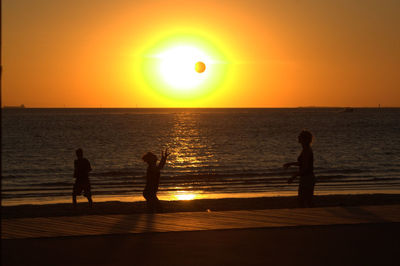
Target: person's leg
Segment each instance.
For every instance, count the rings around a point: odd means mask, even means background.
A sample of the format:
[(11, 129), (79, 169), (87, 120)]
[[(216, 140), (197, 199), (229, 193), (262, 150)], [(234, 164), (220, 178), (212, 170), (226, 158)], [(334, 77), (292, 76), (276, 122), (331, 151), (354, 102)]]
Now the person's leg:
[(77, 195), (76, 190), (77, 192), (77, 186), (76, 182), (73, 186), (72, 199), (73, 203), (73, 207), (76, 208), (77, 204), (76, 195)]
[(93, 204), (92, 197), (91, 198), (91, 193), (87, 193), (89, 194), (85, 195), (88, 200), (89, 206), (91, 208)]
[(74, 192), (73, 192), (72, 196), (73, 202), (73, 207), (76, 208), (77, 204), (76, 196)]
[(151, 194), (148, 190), (144, 190), (143, 192), (143, 196), (146, 200), (146, 204), (147, 212), (151, 213), (152, 211), (152, 199)]
[(147, 211), (148, 213), (152, 213), (153, 211), (153, 201), (151, 193), (148, 191), (144, 191), (143, 195), (146, 200), (146, 205)]
[(305, 197), (304, 185), (301, 181), (299, 184), (298, 193), (298, 207), (302, 208), (305, 207), (305, 201), (304, 197)]
[(162, 212), (163, 210), (161, 203), (156, 195), (156, 193), (154, 196), (155, 208), (157, 212)]
[(84, 196), (88, 199), (89, 207), (91, 208), (93, 205), (92, 197), (91, 192), (91, 186), (89, 182), (88, 185), (87, 183), (84, 189)]
[(314, 187), (314, 183), (310, 183), (308, 187), (307, 188), (306, 195), (305, 199), (306, 207), (312, 207), (314, 206), (313, 199)]
[(89, 207), (92, 208), (93, 204), (92, 198), (90, 195), (88, 198)]

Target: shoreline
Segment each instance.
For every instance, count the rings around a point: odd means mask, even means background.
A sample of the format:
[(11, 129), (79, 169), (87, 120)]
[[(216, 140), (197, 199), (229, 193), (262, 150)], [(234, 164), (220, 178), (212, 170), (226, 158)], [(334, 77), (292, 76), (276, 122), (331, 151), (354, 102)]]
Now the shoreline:
[[(63, 216), (95, 215), (116, 214), (125, 214), (146, 213), (146, 205), (145, 201), (137, 202), (108, 201), (104, 202), (95, 202), (91, 210), (85, 200), (78, 203), (76, 210), (73, 208), (72, 203), (64, 203), (37, 205), (31, 205), (1, 206), (2, 218), (52, 217)], [(297, 196), (280, 196), (278, 197), (238, 198), (208, 199), (181, 200), (173, 201), (161, 201), (163, 208), (163, 212), (167, 213), (180, 212), (194, 212), (217, 211), (270, 209), (284, 209), (297, 208)], [(315, 207), (348, 206), (375, 205), (381, 205), (400, 204), (400, 194), (341, 194), (339, 195), (320, 195), (314, 196)]]

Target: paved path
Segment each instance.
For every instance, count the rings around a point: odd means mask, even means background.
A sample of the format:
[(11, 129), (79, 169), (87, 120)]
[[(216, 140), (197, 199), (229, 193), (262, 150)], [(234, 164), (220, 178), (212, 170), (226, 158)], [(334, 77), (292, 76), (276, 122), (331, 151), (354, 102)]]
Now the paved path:
[(380, 206), (340, 207), (333, 207), (302, 209), (279, 209), (236, 211), (204, 212), (192, 212), (148, 214), (114, 215), (95, 215), (60, 217), (20, 218), (2, 219), (1, 223), (2, 229), (2, 239), (16, 239), (58, 237), (69, 236), (89, 236), (119, 234), (134, 234), (152, 232), (201, 231), (205, 230), (260, 228), (293, 227), (298, 226), (325, 225), (356, 224), (400, 222), (400, 205), (382, 205)]

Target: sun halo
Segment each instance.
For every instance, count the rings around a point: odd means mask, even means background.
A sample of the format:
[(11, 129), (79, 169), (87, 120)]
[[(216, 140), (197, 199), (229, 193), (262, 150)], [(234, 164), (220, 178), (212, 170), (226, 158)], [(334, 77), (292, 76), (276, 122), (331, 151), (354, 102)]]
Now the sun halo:
[(199, 71), (197, 71), (197, 66), (198, 62), (209, 62), (210, 60), (208, 56), (204, 52), (197, 48), (190, 46), (177, 46), (165, 50), (156, 56), (160, 60), (159, 69), (161, 76), (166, 83), (172, 87), (179, 90), (187, 90), (194, 89), (205, 81), (208, 75), (199, 75)]
[[(229, 64), (229, 58), (222, 51), (221, 46), (216, 46), (212, 39), (204, 36), (191, 34), (179, 34), (168, 35), (153, 41), (143, 47), (141, 60), (136, 63), (135, 74), (138, 85), (140, 86), (150, 94), (161, 96), (164, 101), (172, 102), (178, 106), (188, 105), (192, 105), (211, 97), (217, 92), (220, 93), (227, 83)], [(204, 68), (199, 67), (199, 62), (204, 63)]]

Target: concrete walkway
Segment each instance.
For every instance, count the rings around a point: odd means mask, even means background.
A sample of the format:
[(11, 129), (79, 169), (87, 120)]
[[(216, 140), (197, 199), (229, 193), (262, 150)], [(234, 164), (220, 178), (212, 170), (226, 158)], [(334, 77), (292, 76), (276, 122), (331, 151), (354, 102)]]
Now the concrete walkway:
[(149, 214), (111, 215), (95, 215), (60, 217), (20, 218), (2, 219), (1, 223), (2, 229), (2, 239), (18, 239), (75, 236), (92, 236), (122, 234), (136, 234), (154, 232), (171, 232), (234, 229), (268, 228), (306, 226), (327, 225), (347, 225), (376, 223), (387, 223), (400, 222), (400, 205), (382, 205), (380, 206), (338, 207), (312, 208), (308, 209), (279, 209), (236, 211), (206, 212), (192, 212)]

